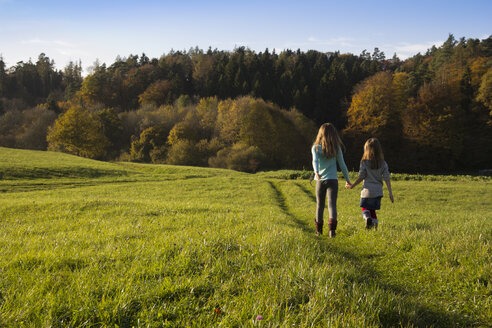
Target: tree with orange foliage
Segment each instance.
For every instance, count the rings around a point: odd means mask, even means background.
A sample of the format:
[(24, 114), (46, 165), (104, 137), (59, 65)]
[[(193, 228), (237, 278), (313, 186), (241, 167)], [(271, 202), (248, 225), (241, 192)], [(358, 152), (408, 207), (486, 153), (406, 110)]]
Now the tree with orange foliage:
[(159, 81), (152, 83), (143, 93), (138, 96), (140, 105), (153, 104), (159, 106), (170, 102), (169, 93), (172, 87), (171, 82), (167, 80), (159, 80)]
[(492, 68), (490, 68), (487, 72), (487, 73), (483, 75), (476, 99), (480, 102), (484, 104), (490, 111), (489, 116), (490, 114), (490, 119), (492, 119)]
[[(375, 136), (382, 139), (384, 135), (391, 133), (391, 124), (395, 121), (399, 120), (398, 114), (393, 107), (393, 75), (389, 72), (379, 72), (364, 81), (356, 87), (352, 100), (351, 105), (347, 112), (348, 125), (344, 133), (351, 133)], [(394, 86), (400, 88), (400, 85)]]

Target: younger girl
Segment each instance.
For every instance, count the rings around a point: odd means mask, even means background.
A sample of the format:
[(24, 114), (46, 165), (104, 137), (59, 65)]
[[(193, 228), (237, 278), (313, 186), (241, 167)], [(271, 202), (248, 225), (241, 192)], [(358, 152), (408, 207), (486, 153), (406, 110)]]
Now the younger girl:
[(313, 158), (313, 169), (315, 174), (316, 184), (316, 192), (317, 206), (315, 223), (317, 235), (321, 235), (323, 231), (323, 215), (326, 198), (328, 198), (329, 222), (328, 220), (329, 237), (335, 237), (335, 232), (337, 225), (337, 210), (336, 205), (338, 189), (337, 170), (337, 162), (348, 184), (350, 184), (350, 180), (347, 168), (343, 158), (341, 147), (343, 145), (335, 127), (330, 123), (325, 123), (320, 128), (317, 136), (311, 150)]
[(359, 177), (353, 184), (347, 183), (346, 188), (353, 188), (362, 181), (364, 181), (361, 196), (360, 206), (362, 209), (362, 214), (363, 218), (366, 222), (366, 228), (368, 229), (374, 226), (377, 230), (378, 221), (376, 211), (380, 209), (381, 201), (383, 194), (383, 179), (387, 186), (390, 200), (394, 203), (390, 180), (390, 175), (387, 163), (384, 160), (382, 148), (377, 138), (369, 138), (364, 145), (364, 153), (361, 160), (359, 173)]

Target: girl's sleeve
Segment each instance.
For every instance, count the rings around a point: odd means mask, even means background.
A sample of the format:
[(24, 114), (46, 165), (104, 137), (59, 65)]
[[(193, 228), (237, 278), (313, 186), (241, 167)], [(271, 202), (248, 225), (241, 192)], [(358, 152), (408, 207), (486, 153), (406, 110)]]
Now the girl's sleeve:
[(367, 170), (366, 165), (364, 161), (361, 161), (360, 166), (359, 173), (358, 177), (361, 179), (365, 179), (367, 175)]
[(317, 151), (316, 150), (316, 146), (313, 146), (311, 150), (312, 154), (312, 159), (313, 157), (312, 163), (314, 172), (319, 173), (319, 155)]
[(344, 161), (344, 160), (341, 148), (339, 148), (336, 156), (337, 162), (347, 182), (351, 180), (350, 179), (347, 167)]
[(385, 161), (384, 163), (382, 172), (382, 176), (383, 180), (390, 180), (390, 174), (388, 165)]

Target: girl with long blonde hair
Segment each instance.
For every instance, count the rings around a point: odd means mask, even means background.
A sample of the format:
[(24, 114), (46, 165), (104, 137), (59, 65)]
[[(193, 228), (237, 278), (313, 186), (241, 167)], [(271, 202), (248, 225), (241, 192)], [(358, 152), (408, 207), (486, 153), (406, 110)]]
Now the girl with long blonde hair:
[(317, 204), (315, 224), (317, 236), (323, 234), (323, 216), (326, 199), (328, 197), (329, 222), (328, 220), (329, 236), (333, 238), (337, 227), (337, 210), (336, 205), (338, 190), (337, 167), (337, 162), (348, 184), (350, 184), (350, 180), (347, 168), (343, 157), (342, 150), (343, 144), (339, 135), (333, 124), (329, 123), (325, 123), (320, 128), (311, 150), (313, 159), (312, 163), (316, 181), (316, 194)]

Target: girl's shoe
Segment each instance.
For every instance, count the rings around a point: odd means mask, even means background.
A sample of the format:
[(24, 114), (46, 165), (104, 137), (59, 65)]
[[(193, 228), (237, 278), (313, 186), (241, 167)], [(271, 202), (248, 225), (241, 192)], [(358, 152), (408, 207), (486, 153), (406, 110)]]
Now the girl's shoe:
[(316, 235), (322, 235), (323, 231), (323, 221), (318, 222), (317, 220), (316, 222), (316, 218), (314, 221), (316, 229)]
[(372, 217), (371, 219), (371, 214), (369, 210), (365, 209), (366, 210), (362, 211), (362, 216), (365, 221), (365, 225), (366, 229), (368, 229), (372, 228), (373, 224)]
[(329, 219), (328, 224), (329, 232), (329, 236), (330, 238), (334, 238), (336, 235), (335, 230), (336, 232), (337, 224), (337, 220), (335, 219)]

